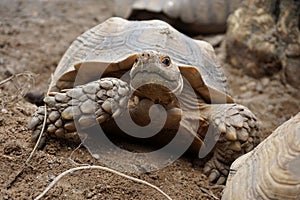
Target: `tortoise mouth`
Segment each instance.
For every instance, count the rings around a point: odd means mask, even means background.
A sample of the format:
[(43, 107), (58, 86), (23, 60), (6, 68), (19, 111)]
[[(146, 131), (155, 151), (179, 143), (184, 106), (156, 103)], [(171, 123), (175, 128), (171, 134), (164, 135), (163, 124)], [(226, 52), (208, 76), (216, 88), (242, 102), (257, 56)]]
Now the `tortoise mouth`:
[(179, 79), (173, 80), (167, 77), (162, 73), (153, 72), (145, 71), (136, 71), (138, 72), (132, 74), (131, 77), (130, 85), (133, 90), (138, 90), (143, 93), (150, 93), (154, 92), (153, 96), (159, 96), (159, 92), (170, 93), (174, 93), (172, 94), (178, 95), (181, 93), (183, 85), (183, 84), (181, 76)]

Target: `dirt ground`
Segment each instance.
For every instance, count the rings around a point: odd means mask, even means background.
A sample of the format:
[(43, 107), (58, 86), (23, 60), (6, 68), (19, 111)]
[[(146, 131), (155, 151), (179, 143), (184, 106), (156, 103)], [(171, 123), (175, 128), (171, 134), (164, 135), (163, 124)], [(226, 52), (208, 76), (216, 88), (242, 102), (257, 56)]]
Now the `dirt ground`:
[[(49, 141), (44, 149), (36, 152), (33, 156), (30, 164), (9, 188), (7, 186), (21, 168), (32, 151), (33, 145), (29, 140), (31, 133), (27, 128), (27, 124), (36, 107), (21, 98), (21, 94), (27, 92), (32, 80), (36, 80), (29, 91), (38, 92), (46, 91), (49, 78), (66, 49), (75, 38), (86, 30), (100, 23), (111, 16), (111, 3), (107, 0), (79, 0), (75, 1), (67, 0), (54, 1), (40, 0), (33, 1), (11, 0), (0, 0), (0, 81), (4, 80), (14, 74), (22, 73), (26, 71), (36, 74), (36, 76), (21, 76), (18, 84), (17, 77), (0, 86), (0, 105), (1, 109), (0, 120), (0, 161), (1, 165), (0, 178), (0, 199), (32, 199), (39, 195), (53, 179), (63, 171), (76, 166), (72, 160), (82, 164), (102, 165), (101, 161), (94, 159), (85, 148), (75, 149), (78, 145), (70, 142), (54, 140)], [(281, 82), (279, 73), (272, 77), (267, 77), (257, 80), (243, 74), (240, 70), (234, 69), (224, 62), (224, 49), (222, 45), (215, 48), (224, 67), (231, 93), (238, 102), (249, 107), (261, 121), (262, 138), (266, 137), (279, 125), (300, 111), (299, 94), (300, 92)], [(73, 173), (65, 177), (52, 189), (46, 194), (45, 199), (164, 199), (164, 197), (156, 191), (146, 186), (131, 181), (110, 173), (97, 170), (86, 170)], [(171, 165), (158, 171), (134, 176), (147, 181), (157, 186), (174, 199), (220, 199), (223, 187), (210, 184), (202, 173), (202, 167), (192, 165), (190, 158), (185, 157), (178, 160)]]

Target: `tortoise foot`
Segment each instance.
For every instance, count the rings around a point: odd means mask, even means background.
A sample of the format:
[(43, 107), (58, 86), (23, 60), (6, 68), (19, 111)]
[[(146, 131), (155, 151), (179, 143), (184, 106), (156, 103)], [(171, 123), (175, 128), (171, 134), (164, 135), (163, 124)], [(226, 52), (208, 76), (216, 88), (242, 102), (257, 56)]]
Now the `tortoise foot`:
[(253, 113), (249, 109), (244, 106), (236, 104), (218, 104), (212, 105), (210, 121), (215, 128), (219, 134), (218, 133), (217, 143), (211, 159), (205, 166), (204, 171), (208, 176), (210, 181), (223, 184), (225, 181), (228, 174), (229, 168), (232, 162), (240, 156), (252, 150), (260, 142), (259, 137), (259, 125), (257, 120)]
[[(72, 88), (63, 90), (60, 92), (53, 92), (44, 98), (44, 101), (47, 106), (47, 121), (43, 138), (48, 135), (60, 138), (71, 137), (70, 133), (74, 133), (78, 128), (83, 129), (93, 126), (119, 116), (125, 108), (127, 108), (130, 91), (128, 84), (117, 78), (102, 78), (102, 79)], [(40, 106), (33, 116), (29, 124), (29, 129), (33, 130), (32, 141), (36, 141), (41, 132), (44, 116), (44, 106)]]

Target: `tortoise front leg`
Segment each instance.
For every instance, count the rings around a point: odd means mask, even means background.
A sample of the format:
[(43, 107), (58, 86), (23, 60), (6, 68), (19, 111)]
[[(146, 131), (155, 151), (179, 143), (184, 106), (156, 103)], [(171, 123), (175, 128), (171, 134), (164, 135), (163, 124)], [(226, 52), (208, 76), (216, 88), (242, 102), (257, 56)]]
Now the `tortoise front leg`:
[[(60, 92), (53, 92), (44, 98), (44, 101), (47, 106), (47, 116), (46, 129), (39, 147), (43, 146), (47, 135), (54, 136), (60, 138), (66, 137), (69, 133), (73, 133), (76, 131), (75, 120), (77, 121), (80, 128), (88, 128), (97, 124), (118, 116), (126, 108), (127, 108), (130, 91), (128, 84), (119, 79), (113, 78), (102, 78), (102, 79), (72, 88), (73, 89), (67, 89)], [(40, 106), (33, 116), (29, 124), (29, 129), (33, 130), (32, 141), (36, 141), (40, 134), (44, 118), (44, 106)]]
[(214, 130), (214, 136), (216, 144), (213, 152), (213, 156), (205, 165), (204, 169), (204, 173), (208, 175), (210, 181), (220, 183), (220, 184), (224, 183), (229, 172), (229, 168), (231, 164), (235, 159), (244, 154), (250, 151), (259, 143), (259, 139), (258, 122), (255, 116), (249, 109), (244, 106), (236, 104), (204, 104), (200, 105), (201, 111), (206, 115), (210, 125), (209, 129)]

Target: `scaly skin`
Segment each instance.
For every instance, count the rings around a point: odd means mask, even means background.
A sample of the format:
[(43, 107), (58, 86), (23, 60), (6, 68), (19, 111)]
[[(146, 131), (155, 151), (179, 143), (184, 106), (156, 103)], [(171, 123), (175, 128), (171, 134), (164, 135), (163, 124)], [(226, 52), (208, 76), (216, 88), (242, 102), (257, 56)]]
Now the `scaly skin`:
[[(127, 106), (128, 98), (130, 91), (128, 84), (116, 78), (102, 78), (102, 79), (69, 89), (60, 92), (50, 93), (49, 96), (45, 97), (44, 101), (47, 106), (47, 115), (46, 131), (42, 138), (41, 146), (45, 144), (46, 134), (60, 138), (67, 137), (68, 133), (74, 133), (76, 130), (74, 120), (78, 121), (81, 128), (88, 128), (98, 123), (101, 123), (113, 117), (117, 117)], [(42, 127), (44, 115), (44, 106), (40, 106), (29, 123), (29, 129), (33, 130), (32, 141), (36, 141), (40, 133)]]

